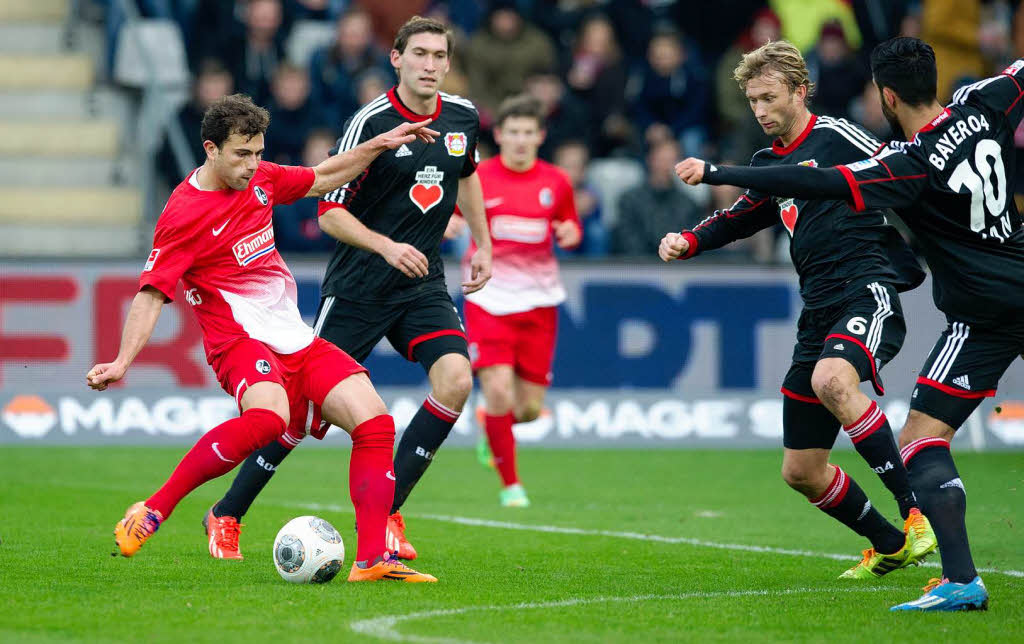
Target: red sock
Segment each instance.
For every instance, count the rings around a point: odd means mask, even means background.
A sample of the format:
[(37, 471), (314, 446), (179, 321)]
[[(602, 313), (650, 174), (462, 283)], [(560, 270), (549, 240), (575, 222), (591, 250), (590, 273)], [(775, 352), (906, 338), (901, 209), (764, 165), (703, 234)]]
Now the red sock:
[(515, 442), (512, 430), (513, 422), (513, 414), (509, 413), (501, 416), (485, 415), (485, 428), (494, 459), (495, 465), (505, 486), (516, 484), (519, 480), (516, 469)]
[(215, 427), (202, 436), (183, 458), (164, 485), (145, 502), (146, 506), (161, 513), (166, 520), (182, 498), (202, 484), (229, 472), (252, 452), (270, 443), (285, 431), (286, 426), (282, 418), (274, 412), (258, 408), (248, 410), (238, 417), (227, 421)]
[(357, 529), (357, 551), (355, 561), (372, 561), (386, 552), (386, 534), (388, 513), (394, 498), (395, 484), (393, 469), (393, 454), (395, 434), (394, 419), (386, 414), (370, 419), (357, 426), (351, 434), (353, 444), (350, 462), (349, 478), (350, 496), (355, 509)]

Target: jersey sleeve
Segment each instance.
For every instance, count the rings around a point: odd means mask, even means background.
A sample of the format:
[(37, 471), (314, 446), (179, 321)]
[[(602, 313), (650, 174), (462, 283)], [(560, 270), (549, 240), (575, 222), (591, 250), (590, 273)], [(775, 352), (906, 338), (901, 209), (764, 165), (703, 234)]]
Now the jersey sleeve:
[(305, 196), (309, 191), (315, 181), (316, 173), (312, 168), (301, 166), (283, 166), (268, 162), (263, 163), (274, 187), (274, 204), (290, 204)]
[(994, 113), (1002, 114), (1010, 121), (1011, 129), (1016, 129), (1024, 115), (1024, 59), (1018, 59), (998, 75), (963, 87), (954, 93), (952, 103), (961, 105), (971, 103)]
[(567, 178), (563, 175), (559, 174), (559, 194), (557, 200), (558, 206), (552, 216), (553, 220), (557, 222), (569, 221), (573, 222), (581, 234), (581, 242), (583, 229), (579, 219), (575, 203), (575, 197), (573, 189)]
[(178, 281), (193, 264), (196, 254), (195, 241), (198, 237), (182, 227), (166, 227), (158, 225), (154, 238), (153, 247), (140, 276), (140, 289), (146, 286), (150, 286), (160, 291), (169, 301), (173, 301)]
[(477, 129), (471, 134), (469, 144), (466, 151), (462, 169), (460, 173), (460, 178), (464, 178), (470, 176), (475, 172), (480, 161), (479, 153), (477, 144), (479, 132), (479, 121), (477, 118)]
[[(351, 149), (375, 136), (373, 125), (368, 118), (361, 118), (351, 117), (346, 122), (343, 135), (339, 138), (330, 152), (332, 156)], [(369, 170), (368, 168), (356, 178), (337, 189), (323, 196), (318, 205), (318, 216), (333, 208), (342, 207), (347, 208)]]
[(688, 252), (679, 259), (687, 259), (699, 253), (719, 248), (735, 240), (748, 237), (759, 231), (778, 223), (777, 209), (770, 196), (748, 189), (730, 208), (716, 211), (689, 231), (682, 231), (690, 245)]
[(855, 211), (859, 212), (867, 209), (904, 208), (914, 203), (928, 185), (928, 173), (927, 162), (908, 152), (905, 148), (887, 147), (877, 155), (868, 159), (837, 167), (849, 186), (852, 205)]

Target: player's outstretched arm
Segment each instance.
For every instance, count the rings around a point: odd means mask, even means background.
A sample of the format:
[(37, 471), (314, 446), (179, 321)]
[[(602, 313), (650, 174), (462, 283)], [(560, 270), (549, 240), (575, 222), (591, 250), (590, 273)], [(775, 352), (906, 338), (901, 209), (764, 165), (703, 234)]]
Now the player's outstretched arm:
[(457, 204), (467, 223), (477, 248), (470, 262), (470, 279), (462, 283), (463, 293), (467, 294), (480, 290), (491, 277), (492, 247), (483, 200), (483, 191), (478, 175), (474, 173), (459, 180)]
[(152, 286), (145, 286), (136, 295), (130, 307), (125, 323), (118, 355), (113, 362), (96, 364), (87, 374), (87, 384), (94, 390), (103, 391), (112, 383), (121, 379), (132, 362), (150, 338), (166, 300), (164, 294)]
[(660, 242), (658, 254), (663, 261), (668, 262), (678, 259), (686, 254), (690, 246), (689, 242), (682, 233), (673, 233), (666, 234)]
[(326, 211), (318, 218), (320, 229), (333, 238), (343, 243), (381, 255), (389, 264), (410, 278), (424, 277), (428, 274), (429, 266), (426, 256), (412, 245), (393, 241), (388, 237), (370, 229), (344, 208), (338, 207)]
[(755, 167), (717, 166), (697, 158), (688, 158), (676, 165), (676, 174), (689, 185), (704, 183), (711, 185), (731, 185), (756, 190), (763, 193), (806, 199), (836, 199), (853, 200), (853, 195), (850, 187), (839, 168), (818, 168), (796, 165), (782, 165)]
[(331, 156), (313, 168), (316, 175), (315, 181), (305, 197), (320, 197), (340, 187), (359, 176), (373, 161), (383, 151), (397, 148), (404, 144), (411, 143), (417, 139), (426, 143), (433, 143), (439, 132), (425, 127), (432, 121), (428, 119), (417, 123), (404, 123), (389, 131), (379, 135), (347, 151)]

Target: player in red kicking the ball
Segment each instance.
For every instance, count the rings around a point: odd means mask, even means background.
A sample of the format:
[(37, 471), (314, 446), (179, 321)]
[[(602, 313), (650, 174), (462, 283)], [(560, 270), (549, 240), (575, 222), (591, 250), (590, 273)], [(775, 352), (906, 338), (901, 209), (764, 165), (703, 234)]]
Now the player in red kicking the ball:
[[(552, 376), (551, 369), (557, 331), (557, 306), (566, 299), (551, 241), (568, 250), (579, 245), (582, 235), (570, 182), (560, 169), (536, 157), (545, 135), (540, 104), (528, 96), (510, 97), (500, 107), (495, 125), (495, 137), (501, 154), (480, 164), (479, 170), (493, 248), (492, 277), (486, 289), (466, 295), (465, 315), (472, 365), (478, 378), (485, 401), (484, 426), (496, 468), (504, 486), (499, 498), (505, 507), (526, 507), (530, 503), (517, 474), (513, 423), (534, 421), (540, 414)], [(466, 267), (476, 248), (471, 245), (466, 256)]]
[(187, 494), (205, 482), (229, 472), (254, 451), (283, 435), (302, 438), (309, 409), (318, 426), (321, 419), (349, 431), (353, 440), (349, 484), (359, 528), (356, 558), (349, 581), (395, 579), (410, 582), (434, 582), (436, 578), (411, 570), (389, 554), (385, 543), (387, 515), (394, 492), (392, 465), (395, 423), (369, 380), (366, 369), (334, 345), (318, 337), (301, 318), (296, 303), (296, 282), (275, 247), (271, 207), (311, 196), (321, 196), (360, 175), (381, 152), (420, 140), (431, 144), (438, 133), (425, 127), (430, 121), (404, 123), (312, 168), (281, 166), (261, 160), (270, 115), (244, 95), (232, 95), (215, 102), (204, 115), (201, 132), (207, 157), (204, 165), (192, 172), (173, 192), (157, 223), (153, 248), (140, 278), (140, 289), (129, 310), (118, 355), (114, 362), (95, 365), (87, 374), (87, 384), (100, 392), (121, 378), (150, 337), (165, 302), (172, 300), (179, 280), (203, 330), (205, 351), (222, 387), (236, 399), (241, 415), (209, 430), (184, 457), (165, 484), (148, 499), (131, 506), (115, 529), (116, 544), (125, 558), (135, 554)]

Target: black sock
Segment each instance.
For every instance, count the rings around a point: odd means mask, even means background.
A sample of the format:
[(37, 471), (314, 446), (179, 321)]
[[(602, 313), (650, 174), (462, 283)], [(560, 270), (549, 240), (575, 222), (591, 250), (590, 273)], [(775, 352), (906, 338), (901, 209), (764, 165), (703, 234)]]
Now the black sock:
[(857, 533), (869, 539), (876, 552), (887, 554), (895, 553), (903, 547), (905, 542), (905, 535), (881, 515), (872, 505), (860, 486), (840, 468), (836, 465), (834, 479), (823, 494), (810, 502)]
[(399, 510), (430, 464), (437, 450), (447, 437), (459, 414), (438, 403), (432, 395), (428, 396), (405, 430), (397, 447), (394, 462), (394, 471), (396, 479), (395, 494), (391, 514)]
[(276, 469), (293, 449), (276, 440), (253, 453), (244, 461), (225, 496), (213, 507), (213, 514), (218, 517), (231, 516), (240, 520), (247, 512), (253, 502), (275, 473)]
[(878, 476), (893, 495), (897, 502), (902, 519), (908, 518), (910, 509), (918, 505), (909, 480), (909, 476), (901, 458), (889, 424), (886, 417), (876, 403), (872, 402), (861, 418), (849, 426), (844, 426), (844, 430), (849, 434), (857, 451)]
[(957, 583), (968, 583), (978, 575), (970, 551), (965, 523), (966, 505), (966, 494), (952, 457), (947, 440), (936, 438), (925, 438), (912, 442), (904, 448), (911, 481), (921, 505), (922, 512), (928, 519), (936, 535), (943, 568), (943, 577)]

